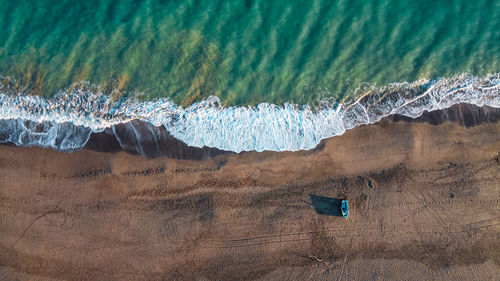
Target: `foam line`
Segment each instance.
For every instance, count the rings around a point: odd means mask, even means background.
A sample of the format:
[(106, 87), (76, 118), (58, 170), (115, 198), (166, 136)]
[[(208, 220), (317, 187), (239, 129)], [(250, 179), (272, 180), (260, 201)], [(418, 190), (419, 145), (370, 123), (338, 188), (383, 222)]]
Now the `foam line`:
[(318, 106), (287, 104), (279, 105), (264, 103), (255, 106), (225, 107), (220, 105), (219, 99), (214, 96), (185, 108), (179, 106), (167, 98), (148, 101), (141, 101), (135, 98), (122, 99), (115, 101), (95, 87), (81, 87), (63, 91), (51, 99), (29, 95), (28, 91), (18, 87), (10, 80), (3, 81), (0, 91), (0, 142), (12, 142), (17, 145), (49, 147), (63, 151), (74, 151), (82, 148), (87, 141), (91, 132), (100, 132), (115, 125), (140, 120), (156, 126), (163, 126), (173, 136), (190, 146), (199, 147), (205, 146), (236, 152), (256, 150), (289, 151), (312, 149), (323, 139), (342, 134), (348, 130), (364, 124), (374, 123), (389, 115), (397, 114), (413, 118), (420, 116), (425, 111), (431, 111), (448, 108), (455, 104), (463, 103), (500, 108), (500, 72), (481, 77), (465, 74), (433, 80), (424, 79), (411, 83), (396, 83), (377, 88), (373, 87), (369, 93), (350, 103), (342, 104), (325, 100)]

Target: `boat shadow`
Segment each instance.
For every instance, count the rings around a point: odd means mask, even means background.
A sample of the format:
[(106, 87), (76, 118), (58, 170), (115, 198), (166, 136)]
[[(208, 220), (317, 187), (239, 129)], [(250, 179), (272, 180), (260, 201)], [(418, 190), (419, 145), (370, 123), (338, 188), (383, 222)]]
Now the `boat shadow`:
[(343, 216), (341, 210), (341, 204), (342, 200), (340, 199), (333, 198), (317, 195), (309, 195), (311, 202), (312, 206), (314, 207), (317, 214), (329, 216), (337, 216), (341, 217)]

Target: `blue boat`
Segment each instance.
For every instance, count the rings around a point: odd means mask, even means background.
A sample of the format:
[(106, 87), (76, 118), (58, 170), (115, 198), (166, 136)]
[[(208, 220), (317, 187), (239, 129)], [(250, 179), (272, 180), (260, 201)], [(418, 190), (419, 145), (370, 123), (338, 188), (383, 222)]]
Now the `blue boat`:
[(343, 217), (346, 219), (348, 218), (349, 212), (348, 201), (346, 200), (342, 200), (341, 205), (341, 209)]

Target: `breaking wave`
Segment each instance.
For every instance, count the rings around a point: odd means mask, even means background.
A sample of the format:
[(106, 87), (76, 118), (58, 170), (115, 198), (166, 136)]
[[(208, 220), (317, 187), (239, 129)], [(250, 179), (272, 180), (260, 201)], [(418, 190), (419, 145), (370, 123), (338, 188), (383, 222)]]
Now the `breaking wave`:
[(30, 95), (28, 90), (18, 87), (15, 82), (4, 77), (0, 86), (0, 142), (11, 142), (20, 146), (35, 146), (48, 147), (61, 151), (75, 151), (83, 148), (93, 132), (112, 131), (115, 125), (140, 120), (156, 126), (162, 126), (173, 136), (190, 146), (199, 147), (207, 146), (229, 151), (294, 151), (314, 148), (323, 139), (342, 134), (346, 131), (361, 125), (374, 123), (389, 115), (398, 114), (414, 118), (419, 116), (425, 111), (431, 111), (448, 108), (455, 104), (463, 103), (500, 108), (500, 72), (479, 77), (468, 74), (431, 80), (425, 79), (414, 82), (395, 83), (382, 87), (369, 87), (363, 96), (354, 101), (344, 104), (325, 100), (316, 106), (288, 104), (278, 105), (263, 103), (256, 106), (225, 107), (221, 105), (219, 99), (214, 96), (200, 102), (184, 108), (166, 98), (147, 101), (141, 101), (136, 98), (124, 98), (114, 101), (112, 97), (95, 88), (84, 86), (74, 88), (61, 92), (51, 99)]

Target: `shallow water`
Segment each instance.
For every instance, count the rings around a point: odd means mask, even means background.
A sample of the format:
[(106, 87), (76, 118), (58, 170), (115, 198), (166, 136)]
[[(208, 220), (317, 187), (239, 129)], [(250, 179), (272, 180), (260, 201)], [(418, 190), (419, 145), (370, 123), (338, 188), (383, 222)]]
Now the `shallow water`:
[[(0, 86), (0, 142), (12, 142), (19, 145), (50, 147), (63, 151), (74, 151), (83, 147), (89, 138), (91, 132), (100, 132), (106, 129), (113, 129), (115, 125), (140, 120), (155, 126), (162, 126), (173, 136), (190, 146), (200, 147), (207, 146), (235, 152), (254, 150), (258, 151), (269, 150), (275, 151), (312, 149), (323, 139), (343, 134), (347, 130), (354, 128), (360, 125), (374, 123), (391, 114), (398, 114), (414, 118), (420, 116), (423, 112), (447, 108), (455, 104), (465, 103), (500, 108), (500, 73), (481, 77), (477, 77), (465, 74), (437, 80), (422, 80), (411, 83), (400, 83), (378, 88), (372, 88), (370, 93), (351, 103), (324, 102), (318, 106), (297, 105), (286, 103), (282, 106), (266, 103), (262, 103), (257, 106), (237, 106), (229, 107), (221, 106), (218, 98), (213, 96), (187, 107), (180, 107), (169, 99), (160, 99), (149, 101), (142, 101), (130, 98), (124, 98), (114, 101), (111, 96), (96, 92), (91, 86), (69, 90), (49, 100), (37, 96), (5, 94), (17, 90), (13, 82), (13, 88)], [(141, 143), (139, 132), (135, 135)], [(9, 83), (2, 80), (2, 85)]]
[(224, 105), (256, 104), (260, 102), (310, 104), (326, 98), (345, 101), (364, 94), (365, 90), (357, 90), (362, 83), (384, 85), (394, 82), (415, 81), (421, 78), (447, 77), (459, 73), (468, 72), (479, 76), (500, 71), (500, 2), (480, 0), (435, 1), (391, 0), (375, 1), (347, 0), (283, 1), (251, 0), (219, 1), (209, 0), (187, 1), (170, 1), (90, 0), (86, 1), (48, 0), (33, 1), (9, 0), (0, 4), (0, 75), (12, 77), (30, 86), (30, 93), (52, 98), (60, 89), (67, 89), (76, 82), (84, 81), (103, 86), (108, 93), (116, 95), (128, 91), (140, 91), (146, 98), (171, 97), (178, 105), (188, 105), (212, 95), (218, 96)]

